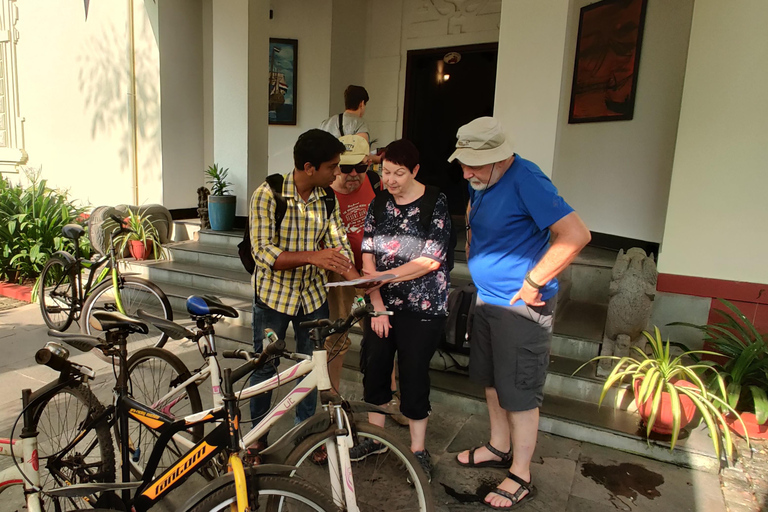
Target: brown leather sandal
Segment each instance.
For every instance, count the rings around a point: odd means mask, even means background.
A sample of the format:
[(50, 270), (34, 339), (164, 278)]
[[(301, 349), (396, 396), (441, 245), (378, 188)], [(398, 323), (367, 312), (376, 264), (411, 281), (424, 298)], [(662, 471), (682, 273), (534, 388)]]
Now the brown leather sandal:
[[(508, 472), (506, 477), (521, 485), (516, 492), (512, 493), (498, 487), (491, 492), (507, 499), (511, 501), (511, 504), (507, 506), (494, 506), (487, 502), (483, 498), (483, 503), (487, 506), (496, 510), (509, 510), (517, 506), (533, 499), (537, 493), (536, 487), (532, 485), (532, 482), (527, 482), (513, 473)], [(522, 494), (527, 491), (527, 494), (521, 497)]]
[(480, 447), (475, 447), (469, 450), (469, 455), (468, 462), (464, 463), (459, 460), (457, 455), (457, 462), (462, 466), (466, 467), (479, 468), (490, 467), (507, 468), (510, 466), (512, 459), (512, 451), (505, 453), (495, 448), (488, 441), (484, 446), (494, 455), (502, 459), (500, 460), (492, 460), (475, 463), (474, 460), (474, 454)]

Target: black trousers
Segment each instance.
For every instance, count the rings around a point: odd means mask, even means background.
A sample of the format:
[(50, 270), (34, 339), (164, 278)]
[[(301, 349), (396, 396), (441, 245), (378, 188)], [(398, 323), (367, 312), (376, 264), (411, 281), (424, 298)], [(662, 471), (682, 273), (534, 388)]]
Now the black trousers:
[(384, 405), (392, 399), (390, 386), (394, 360), (396, 353), (399, 369), (400, 393), (400, 412), (409, 419), (419, 420), (428, 417), (431, 411), (429, 396), (430, 391), (429, 364), (444, 334), (445, 317), (425, 317), (402, 311), (396, 311), (390, 318), (391, 327), (387, 338), (380, 338), (368, 328), (363, 339), (361, 358), (361, 368), (364, 374), (364, 401), (376, 405)]

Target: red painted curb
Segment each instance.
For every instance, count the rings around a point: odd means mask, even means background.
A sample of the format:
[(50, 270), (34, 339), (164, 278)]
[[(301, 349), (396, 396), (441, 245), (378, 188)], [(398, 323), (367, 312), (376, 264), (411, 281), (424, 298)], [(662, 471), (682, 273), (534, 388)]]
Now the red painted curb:
[(31, 302), (31, 298), (32, 286), (21, 285), (5, 282), (0, 282), (0, 296), (3, 296), (27, 302)]

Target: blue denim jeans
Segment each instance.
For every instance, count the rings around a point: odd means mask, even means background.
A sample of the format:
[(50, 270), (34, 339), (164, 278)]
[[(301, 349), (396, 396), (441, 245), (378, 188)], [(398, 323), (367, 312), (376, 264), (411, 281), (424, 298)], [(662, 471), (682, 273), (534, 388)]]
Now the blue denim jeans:
[[(276, 333), (279, 339), (285, 339), (288, 324), (292, 322), (296, 340), (296, 352), (311, 355), (314, 348), (313, 341), (309, 339), (310, 330), (298, 327), (301, 322), (315, 319), (328, 318), (329, 310), (327, 302), (313, 312), (305, 314), (301, 308), (295, 316), (278, 312), (254, 299), (252, 321), (254, 351), (258, 352), (262, 350), (264, 328), (270, 328)], [(273, 392), (267, 392), (252, 398), (250, 404), (251, 417), (255, 426), (269, 411)], [(297, 424), (315, 414), (317, 399), (317, 393), (315, 389), (303, 400), (297, 405), (295, 422)], [(277, 360), (274, 365), (270, 364), (253, 373), (249, 384), (254, 385), (269, 379), (276, 374)], [(266, 442), (266, 436), (261, 440)]]

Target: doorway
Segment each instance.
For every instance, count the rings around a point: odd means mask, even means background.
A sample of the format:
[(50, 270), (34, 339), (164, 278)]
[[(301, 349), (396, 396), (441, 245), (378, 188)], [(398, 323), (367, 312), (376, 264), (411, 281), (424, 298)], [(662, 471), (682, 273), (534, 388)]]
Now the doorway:
[(456, 133), (459, 127), (478, 117), (493, 115), (498, 43), (409, 51), (407, 57), (405, 97), (403, 125), (403, 137), (412, 141), (420, 151), (420, 170), (417, 178), (423, 183), (438, 186), (447, 197), (450, 211), (456, 223), (463, 225), (468, 196), (467, 183), (457, 162), (448, 163), (447, 159), (455, 149)]

